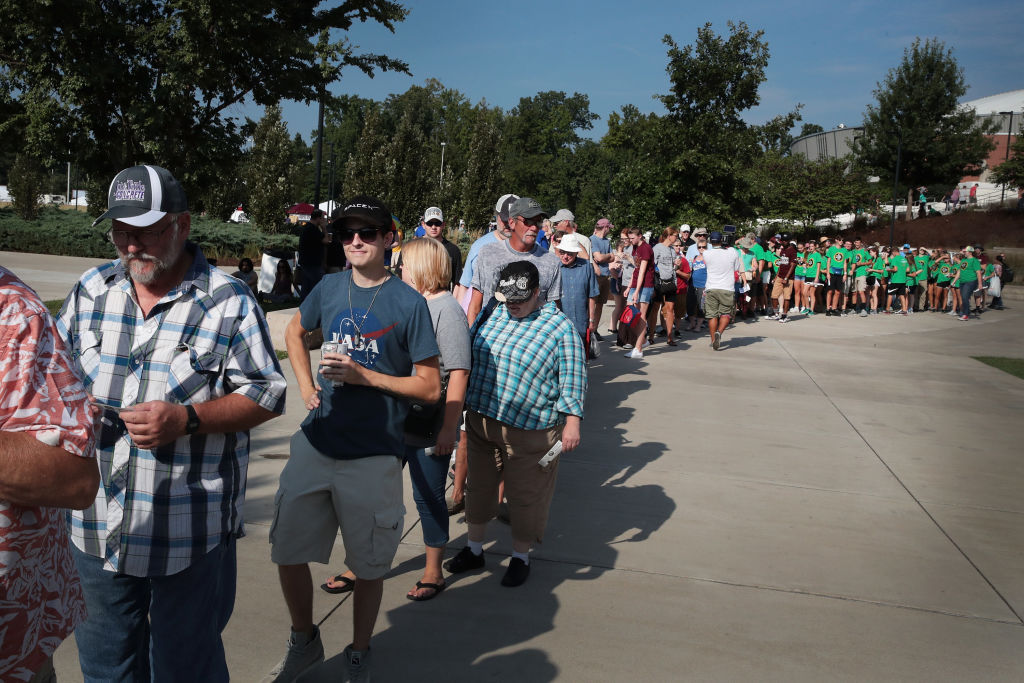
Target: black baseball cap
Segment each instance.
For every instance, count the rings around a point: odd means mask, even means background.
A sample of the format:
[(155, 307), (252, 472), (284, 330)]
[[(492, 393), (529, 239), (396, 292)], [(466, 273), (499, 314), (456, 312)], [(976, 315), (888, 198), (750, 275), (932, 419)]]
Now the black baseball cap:
[(713, 243), (720, 242), (722, 241), (722, 233), (718, 231), (712, 231), (709, 236), (709, 241)]
[(518, 303), (528, 300), (539, 287), (539, 273), (537, 267), (529, 261), (516, 261), (506, 265), (500, 272), (497, 286), (494, 295), (498, 301), (506, 303)]
[(347, 228), (348, 224), (357, 219), (372, 227), (376, 227), (385, 232), (392, 230), (393, 226), (391, 211), (377, 198), (363, 195), (354, 197), (348, 201), (332, 224), (332, 228)]
[(526, 219), (542, 216), (545, 218), (549, 217), (548, 213), (544, 211), (539, 202), (529, 197), (521, 197), (513, 202), (509, 209), (508, 215), (510, 219), (516, 216), (520, 216)]
[(183, 213), (188, 211), (188, 200), (183, 187), (167, 169), (151, 165), (140, 165), (125, 169), (116, 175), (108, 189), (108, 209), (93, 222), (93, 227), (106, 219), (117, 220), (132, 226), (139, 227), (152, 225), (169, 213)]

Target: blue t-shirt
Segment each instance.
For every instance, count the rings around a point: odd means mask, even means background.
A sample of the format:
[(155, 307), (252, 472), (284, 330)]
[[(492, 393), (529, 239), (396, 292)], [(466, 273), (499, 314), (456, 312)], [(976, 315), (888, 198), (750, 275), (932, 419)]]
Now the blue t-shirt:
[[(322, 328), (325, 341), (347, 341), (352, 359), (367, 368), (390, 376), (408, 376), (412, 374), (413, 364), (439, 355), (426, 299), (396, 277), (389, 277), (380, 287), (362, 288), (353, 284), (351, 271), (326, 275), (300, 306), (302, 328), (309, 330)], [(311, 444), (324, 455), (342, 460), (389, 454), (401, 457), (404, 453), (403, 427), (409, 405), (407, 401), (367, 386), (347, 385), (335, 387), (318, 372), (319, 352), (311, 351), (320, 391), (320, 405), (308, 414), (301, 427)], [(352, 309), (349, 309), (350, 288)]]
[[(607, 254), (611, 253), (610, 241), (606, 238), (602, 238), (595, 236), (591, 236), (590, 239), (593, 253), (598, 253)], [(599, 274), (602, 276), (609, 276), (610, 272), (608, 262), (598, 263)]]
[(589, 298), (599, 296), (600, 290), (596, 275), (590, 263), (578, 258), (572, 266), (561, 265), (561, 281), (562, 293), (560, 301), (562, 311), (572, 322), (581, 336), (585, 341), (589, 320)]
[(696, 260), (691, 262), (691, 282), (693, 287), (698, 288), (706, 288), (707, 278), (706, 262), (702, 260)]
[(466, 258), (461, 277), (458, 284), (466, 288), (471, 288), (475, 262), (481, 248), (487, 244), (498, 241), (496, 231), (491, 231), (476, 240), (471, 246)]

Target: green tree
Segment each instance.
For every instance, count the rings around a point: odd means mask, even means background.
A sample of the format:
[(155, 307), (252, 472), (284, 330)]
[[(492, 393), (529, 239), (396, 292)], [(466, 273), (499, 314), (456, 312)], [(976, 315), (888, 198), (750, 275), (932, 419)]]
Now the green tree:
[(287, 127), (281, 117), (281, 109), (277, 104), (267, 107), (264, 116), (257, 125), (253, 134), (253, 143), (246, 170), (245, 179), (249, 195), (248, 212), (252, 221), (260, 231), (272, 234), (280, 231), (285, 218), (285, 210), (293, 201), (295, 190), (295, 146), (289, 137)]
[[(377, 22), (391, 31), (408, 13), (400, 4), (387, 0), (353, 0), (320, 9), (321, 0), (218, 0), (138, 0), (113, 4), (99, 0), (31, 0), (22, 3), (0, 2), (0, 89), (15, 93), (27, 117), (26, 140), (33, 149), (72, 150), (76, 164), (90, 177), (95, 192), (119, 170), (134, 163), (153, 162), (171, 169), (193, 197), (201, 197), (204, 186), (218, 181), (243, 145), (240, 124), (233, 112), (246, 100), (265, 106), (284, 100), (311, 101), (350, 65), (372, 75), (379, 70), (407, 71), (407, 64), (379, 54), (359, 53), (344, 35), (355, 22)], [(102, 203), (90, 194), (92, 210), (102, 210)]]
[(776, 148), (780, 145), (782, 122), (799, 120), (798, 110), (775, 120), (764, 128), (748, 125), (742, 115), (760, 102), (759, 87), (764, 81), (770, 53), (762, 31), (752, 32), (746, 24), (729, 22), (729, 37), (717, 35), (709, 23), (698, 29), (695, 44), (680, 48), (669, 34), (664, 37), (669, 61), (666, 70), (669, 76), (670, 92), (658, 97), (667, 109), (672, 128), (673, 151), (669, 163), (671, 175), (666, 201), (671, 205), (685, 207), (681, 213), (698, 222), (720, 223), (752, 216), (752, 204), (745, 171), (766, 148)]
[(1024, 188), (1024, 137), (1017, 135), (1014, 143), (1010, 149), (1010, 157), (994, 168), (993, 178), (994, 182), (1017, 188)]
[(486, 226), (491, 219), (495, 200), (505, 192), (501, 157), (502, 141), (499, 124), (495, 122), (495, 118), (482, 103), (478, 108), (477, 119), (469, 145), (465, 172), (461, 176), (460, 196), (456, 209), (458, 215), (464, 218), (469, 229), (474, 229)]
[(16, 156), (10, 171), (8, 189), (12, 199), (12, 207), (19, 216), (26, 220), (34, 220), (38, 217), (40, 208), (40, 196), (44, 189), (45, 177), (40, 160), (28, 153), (22, 152)]
[(849, 211), (867, 200), (869, 190), (864, 173), (854, 165), (852, 157), (811, 161), (802, 155), (788, 156), (779, 151), (769, 151), (753, 166), (750, 173), (750, 183), (757, 201), (758, 213), (765, 217), (800, 221), (807, 228), (816, 221)]
[(804, 123), (797, 137), (802, 137), (818, 133), (824, 132), (825, 130), (822, 126), (812, 123)]
[(995, 125), (978, 125), (974, 111), (961, 108), (957, 102), (967, 92), (963, 72), (950, 49), (937, 39), (917, 40), (904, 53), (900, 64), (890, 70), (874, 92), (876, 103), (868, 106), (864, 119), (864, 134), (853, 140), (852, 149), (862, 163), (892, 184), (896, 166), (898, 141), (902, 138), (899, 183), (904, 190), (922, 185), (942, 187), (955, 185), (965, 174), (975, 173), (994, 145), (985, 137)]
[(608, 118), (608, 130), (601, 142), (609, 157), (608, 169), (609, 173), (607, 211), (614, 215), (620, 229), (632, 226), (649, 226), (665, 224), (673, 218), (681, 206), (675, 203), (682, 195), (674, 185), (675, 175), (671, 166), (672, 159), (679, 153), (680, 145), (677, 126), (666, 118), (653, 114), (642, 114), (635, 105), (624, 105), (620, 112), (613, 112)]

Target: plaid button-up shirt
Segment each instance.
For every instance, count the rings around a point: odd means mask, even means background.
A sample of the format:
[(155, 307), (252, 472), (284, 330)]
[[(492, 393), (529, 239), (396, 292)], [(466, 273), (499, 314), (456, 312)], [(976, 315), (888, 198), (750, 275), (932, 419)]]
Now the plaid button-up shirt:
[[(57, 323), (90, 394), (99, 402), (121, 407), (157, 400), (183, 404), (199, 403), (236, 393), (275, 413), (284, 413), (286, 383), (271, 343), (267, 323), (248, 286), (210, 266), (197, 246), (188, 244), (194, 260), (181, 284), (171, 290), (144, 317), (135, 299), (131, 283), (120, 260), (87, 271), (65, 301)], [(249, 432), (186, 435), (154, 450), (139, 449), (132, 441), (115, 410), (104, 411), (96, 446), (102, 481), (95, 503), (87, 510), (69, 512), (71, 539), (81, 551), (104, 559), (108, 569), (135, 576), (167, 576), (187, 568), (231, 534), (240, 534), (249, 449)]]
[(545, 429), (565, 421), (565, 414), (582, 417), (588, 381), (585, 355), (581, 340), (572, 323), (551, 301), (520, 320), (509, 316), (505, 305), (498, 305), (482, 325), (476, 325), (472, 331), (472, 366), (465, 404), (467, 408), (514, 427), (529, 430)]

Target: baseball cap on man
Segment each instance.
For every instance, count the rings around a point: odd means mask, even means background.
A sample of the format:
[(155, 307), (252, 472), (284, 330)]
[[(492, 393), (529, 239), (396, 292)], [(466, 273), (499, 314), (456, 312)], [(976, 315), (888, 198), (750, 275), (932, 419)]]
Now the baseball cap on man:
[(425, 223), (432, 220), (436, 220), (443, 223), (444, 222), (442, 210), (438, 207), (430, 207), (425, 211), (423, 219)]
[(720, 242), (722, 241), (722, 233), (718, 231), (712, 231), (709, 236), (709, 241), (713, 243)]
[(706, 227), (697, 227), (692, 233), (693, 236), (706, 235), (709, 233)]
[(151, 165), (140, 165), (125, 169), (116, 175), (108, 190), (108, 209), (93, 222), (93, 227), (107, 219), (118, 220), (129, 225), (139, 227), (152, 225), (169, 213), (182, 213), (188, 211), (188, 200), (183, 187), (166, 169)]
[(509, 208), (515, 200), (519, 198), (516, 194), (505, 194), (500, 197), (497, 202), (494, 209), (495, 213), (502, 221), (507, 222), (509, 218)]
[(690, 233), (691, 231), (691, 227), (687, 224), (682, 224), (679, 229), (680, 234), (681, 233)]
[(344, 228), (357, 219), (372, 227), (376, 227), (384, 231), (391, 231), (394, 226), (390, 210), (378, 199), (374, 197), (362, 195), (351, 198), (342, 209), (340, 216), (334, 221), (334, 226)]
[(614, 227), (608, 218), (600, 218), (596, 223), (596, 228), (603, 228), (607, 227), (610, 228)]
[(559, 209), (554, 216), (551, 217), (551, 222), (554, 224), (564, 221), (568, 221), (575, 222), (575, 217), (573, 213), (567, 209)]
[(500, 272), (497, 286), (494, 295), (499, 302), (510, 303), (517, 303), (528, 300), (539, 287), (539, 273), (535, 265), (528, 261), (516, 261), (506, 265)]
[(528, 197), (523, 197), (515, 200), (509, 208), (508, 213), (509, 218), (520, 216), (527, 219), (539, 216), (548, 217), (548, 215), (537, 201)]

